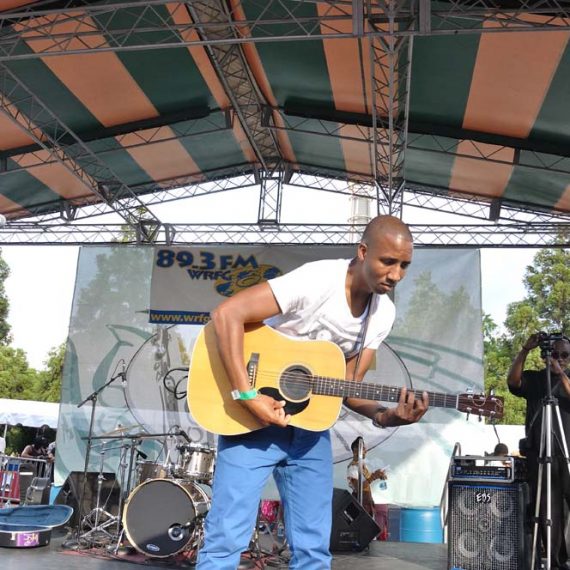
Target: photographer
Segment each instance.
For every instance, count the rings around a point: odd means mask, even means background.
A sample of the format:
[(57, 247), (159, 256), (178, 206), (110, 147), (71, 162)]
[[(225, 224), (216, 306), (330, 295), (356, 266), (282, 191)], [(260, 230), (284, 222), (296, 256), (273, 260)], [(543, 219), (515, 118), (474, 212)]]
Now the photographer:
[[(507, 379), (509, 390), (516, 396), (526, 398), (527, 404), (525, 421), (526, 447), (523, 454), (527, 457), (528, 474), (531, 491), (531, 497), (533, 504), (536, 497), (541, 437), (543, 401), (547, 394), (547, 366), (550, 370), (552, 394), (558, 401), (561, 421), (567, 445), (570, 445), (570, 383), (568, 365), (570, 361), (570, 340), (562, 335), (548, 335), (544, 333), (536, 333), (529, 337), (513, 361)], [(551, 543), (552, 552), (551, 569), (570, 569), (564, 535), (565, 524), (564, 517), (564, 501), (570, 508), (570, 479), (564, 453), (557, 416), (553, 412), (552, 425), (552, 449), (551, 514), (552, 520)], [(541, 370), (523, 370), (529, 351), (541, 346), (545, 367)], [(541, 507), (540, 511), (542, 538), (546, 545), (546, 534), (542, 522), (546, 512), (546, 467), (542, 478)], [(531, 512), (534, 517), (535, 506), (531, 503)]]

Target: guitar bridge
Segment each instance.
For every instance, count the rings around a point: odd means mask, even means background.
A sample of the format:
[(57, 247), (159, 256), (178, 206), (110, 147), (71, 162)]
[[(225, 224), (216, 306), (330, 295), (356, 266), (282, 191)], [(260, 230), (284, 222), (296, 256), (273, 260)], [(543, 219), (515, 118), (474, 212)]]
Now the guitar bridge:
[(256, 383), (256, 379), (257, 375), (259, 360), (259, 353), (252, 353), (246, 367), (251, 387), (254, 387)]

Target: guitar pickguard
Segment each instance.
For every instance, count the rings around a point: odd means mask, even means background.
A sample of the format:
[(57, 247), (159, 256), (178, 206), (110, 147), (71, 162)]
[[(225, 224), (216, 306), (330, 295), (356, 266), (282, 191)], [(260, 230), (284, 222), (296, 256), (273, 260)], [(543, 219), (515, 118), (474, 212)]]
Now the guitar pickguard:
[(295, 415), (301, 412), (306, 409), (309, 403), (309, 399), (301, 402), (292, 402), (283, 397), (283, 395), (277, 389), (269, 387), (263, 387), (258, 390), (261, 394), (269, 396), (279, 401), (281, 400), (285, 400), (285, 410), (286, 414)]

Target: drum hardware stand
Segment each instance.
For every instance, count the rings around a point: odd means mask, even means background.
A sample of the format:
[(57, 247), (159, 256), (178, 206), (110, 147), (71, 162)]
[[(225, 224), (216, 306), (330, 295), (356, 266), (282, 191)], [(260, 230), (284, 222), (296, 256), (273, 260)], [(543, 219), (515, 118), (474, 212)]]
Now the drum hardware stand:
[[(79, 522), (77, 530), (78, 536), (81, 532), (81, 526), (84, 519), (83, 504), (85, 495), (87, 476), (92, 446), (93, 432), (95, 413), (99, 395), (102, 391), (120, 377), (124, 382), (125, 378), (125, 370), (112, 377), (104, 384), (99, 388), (93, 392), (77, 405), (77, 408), (81, 408), (85, 404), (91, 400), (92, 406), (91, 410), (89, 428), (87, 439), (86, 454), (84, 466), (82, 487), (79, 499), (78, 512), (78, 520)], [(101, 486), (101, 482), (98, 478), (98, 493)], [(101, 463), (101, 467), (99, 476), (102, 477), (103, 468)]]
[[(288, 560), (281, 554), (287, 549), (287, 541), (281, 547), (275, 548), (275, 547), (270, 551), (263, 549), (261, 545), (259, 528), (261, 524), (261, 502), (260, 502), (257, 514), (255, 526), (248, 550), (251, 555), (252, 561), (261, 563), (262, 567), (269, 566), (287, 566)], [(282, 507), (280, 504), (279, 509), (279, 513), (276, 520), (276, 529), (278, 529), (279, 522), (281, 519), (281, 511)]]
[(113, 515), (104, 509), (101, 505), (102, 484), (105, 479), (103, 474), (104, 464), (104, 457), (107, 450), (103, 449), (100, 453), (101, 457), (99, 473), (97, 479), (96, 505), (94, 509), (83, 518), (80, 523), (80, 528), (87, 526), (92, 527), (78, 537), (83, 540), (88, 539), (96, 533), (100, 532), (108, 538), (115, 538), (116, 534), (112, 534), (106, 530), (114, 525), (119, 526), (120, 521), (119, 517)]
[[(133, 467), (135, 464), (135, 454), (141, 453), (136, 449), (142, 440), (137, 437), (137, 439), (130, 437), (130, 443), (122, 444), (119, 464), (120, 474), (120, 479), (121, 491), (119, 495), (118, 513), (116, 518), (117, 522), (118, 537), (115, 546), (111, 549), (114, 554), (117, 554), (123, 540), (124, 530), (121, 523), (125, 504), (131, 492), (132, 475)], [(127, 459), (127, 452), (128, 454), (128, 462)], [(140, 454), (145, 456), (146, 454)]]
[(537, 547), (541, 505), (541, 498), (543, 483), (544, 468), (546, 464), (546, 510), (544, 522), (546, 529), (546, 561), (545, 570), (551, 570), (552, 552), (552, 520), (551, 516), (552, 498), (551, 490), (552, 480), (552, 465), (553, 455), (552, 451), (553, 433), (553, 409), (556, 414), (556, 418), (562, 445), (563, 456), (566, 462), (570, 477), (570, 463), (568, 449), (557, 398), (552, 395), (550, 360), (552, 349), (552, 339), (547, 337), (545, 343), (540, 343), (542, 355), (546, 363), (546, 388), (547, 394), (542, 403), (542, 414), (538, 474), (536, 496), (531, 563), (531, 569), (534, 569), (537, 561)]

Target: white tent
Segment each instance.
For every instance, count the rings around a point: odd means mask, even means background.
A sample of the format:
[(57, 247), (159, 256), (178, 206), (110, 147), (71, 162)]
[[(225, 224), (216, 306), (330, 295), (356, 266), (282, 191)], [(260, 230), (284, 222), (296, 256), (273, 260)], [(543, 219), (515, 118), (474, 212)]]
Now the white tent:
[(4, 399), (0, 398), (0, 424), (14, 425), (19, 424), (29, 427), (39, 427), (43, 425), (47, 425), (52, 428), (57, 428), (60, 403), (55, 403), (34, 401), (22, 400)]

